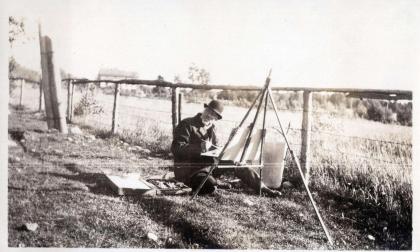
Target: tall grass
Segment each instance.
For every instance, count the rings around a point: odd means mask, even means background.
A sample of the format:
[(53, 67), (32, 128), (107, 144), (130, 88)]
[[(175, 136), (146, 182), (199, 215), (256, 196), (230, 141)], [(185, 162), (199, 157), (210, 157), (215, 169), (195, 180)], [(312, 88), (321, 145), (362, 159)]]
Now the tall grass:
[(119, 134), (124, 141), (127, 142), (148, 148), (150, 150), (155, 153), (164, 153), (168, 154), (170, 151), (170, 146), (172, 138), (171, 130), (166, 127), (162, 126), (159, 122), (155, 120), (151, 120), (143, 119), (142, 121), (137, 123), (136, 129), (130, 129), (124, 128)]
[[(412, 161), (411, 128), (407, 128), (394, 135), (391, 125), (388, 130), (377, 130), (383, 126), (375, 122), (359, 120), (361, 124), (370, 129), (367, 134), (382, 141), (373, 141), (361, 138), (344, 137), (323, 135), (315, 135), (312, 145), (311, 178), (311, 186), (318, 188), (332, 191), (339, 195), (349, 197), (357, 201), (378, 206), (396, 215), (398, 220), (407, 223), (411, 223), (412, 207), (412, 189), (411, 185)], [(347, 125), (342, 124), (343, 131), (354, 131), (354, 129), (346, 129)], [(334, 121), (324, 122), (331, 124), (340, 122), (339, 118)]]

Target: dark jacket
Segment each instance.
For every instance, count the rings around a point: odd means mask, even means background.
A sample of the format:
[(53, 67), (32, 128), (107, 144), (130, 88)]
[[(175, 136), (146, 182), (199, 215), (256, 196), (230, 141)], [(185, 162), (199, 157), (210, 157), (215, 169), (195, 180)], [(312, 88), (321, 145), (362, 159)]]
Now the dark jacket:
[(202, 151), (201, 144), (203, 141), (210, 140), (214, 145), (218, 144), (214, 125), (206, 130), (201, 120), (201, 115), (199, 112), (196, 116), (182, 120), (178, 125), (175, 130), (174, 138), (171, 146), (171, 150), (174, 156), (174, 160), (175, 166), (174, 170), (176, 179), (184, 182), (199, 171), (208, 171), (211, 165), (214, 161), (214, 158), (201, 156)]

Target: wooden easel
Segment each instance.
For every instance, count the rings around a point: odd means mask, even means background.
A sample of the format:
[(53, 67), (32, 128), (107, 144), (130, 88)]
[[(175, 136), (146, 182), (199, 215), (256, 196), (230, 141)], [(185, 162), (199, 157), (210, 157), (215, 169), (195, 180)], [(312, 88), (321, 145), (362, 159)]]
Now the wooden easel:
[[(290, 146), (289, 142), (284, 132), (272, 94), (272, 92), (269, 86), (270, 83), (271, 69), (264, 86), (255, 99), (239, 125), (236, 129), (238, 129), (242, 126), (249, 115), (252, 109), (258, 101), (259, 101), (257, 110), (249, 131), (241, 157), (240, 161), (235, 163), (232, 167), (237, 168), (254, 167), (259, 168), (260, 178), (260, 184), (259, 193), (261, 196), (262, 174), (262, 168), (264, 167), (263, 160), (263, 152), (266, 129), (265, 127), (268, 99), (271, 101), (280, 129), (282, 135), (289, 151), (299, 171), (299, 173), (311, 202), (314, 209), (330, 245), (333, 245), (332, 240), (324, 223), (313, 198), (310, 191), (306, 180), (304, 177), (300, 163)], [(251, 141), (251, 137), (263, 103), (264, 103), (263, 125), (262, 129), (261, 148), (258, 165), (247, 164), (243, 162), (245, 154)], [(215, 162), (206, 176), (201, 182), (199, 186), (193, 194), (191, 200), (195, 198), (215, 168), (226, 168), (225, 165), (218, 165), (226, 149), (237, 132), (234, 130), (227, 142), (218, 156)]]

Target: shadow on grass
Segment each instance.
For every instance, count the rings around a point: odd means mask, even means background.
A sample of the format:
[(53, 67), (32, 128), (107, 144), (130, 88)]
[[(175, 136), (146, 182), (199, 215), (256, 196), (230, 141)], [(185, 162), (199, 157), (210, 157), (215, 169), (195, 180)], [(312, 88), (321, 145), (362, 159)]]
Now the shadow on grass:
[[(213, 239), (206, 232), (208, 228), (195, 225), (193, 223), (189, 222), (187, 217), (188, 211), (180, 213), (175, 209), (179, 207), (176, 202), (164, 197), (152, 197), (130, 196), (126, 196), (131, 202), (131, 200), (149, 213), (150, 218), (157, 222), (170, 227), (173, 227), (174, 231), (178, 233), (182, 236), (182, 240), (175, 244), (172, 244), (171, 248), (191, 248), (193, 244), (197, 244), (202, 248), (213, 248), (217, 249), (223, 248)], [(88, 187), (90, 192), (96, 194), (118, 197), (108, 185), (106, 176), (101, 173), (97, 173), (83, 172), (82, 168), (73, 163), (67, 163), (63, 166), (73, 174), (65, 174), (54, 172), (42, 173), (83, 183)], [(69, 189), (66, 191), (76, 191), (73, 189)], [(19, 190), (19, 188), (10, 188), (13, 189)], [(63, 191), (67, 189), (59, 189)]]
[(150, 217), (156, 222), (161, 223), (166, 226), (173, 227), (174, 231), (182, 235), (182, 240), (188, 242), (187, 244), (179, 244), (175, 247), (182, 248), (189, 248), (194, 243), (198, 244), (200, 248), (215, 249), (222, 249), (223, 247), (217, 241), (207, 234), (207, 232), (211, 225), (211, 222), (207, 228), (195, 225), (188, 221), (188, 214), (194, 214), (187, 211), (183, 212), (178, 211), (179, 206), (176, 202), (164, 197), (152, 197), (148, 198), (142, 197), (133, 197), (131, 198), (145, 210), (150, 213)]
[(59, 188), (61, 189), (53, 188), (34, 188), (26, 188), (20, 187), (8, 186), (8, 190), (23, 191), (43, 192), (60, 192), (77, 191), (81, 191), (81, 189), (75, 188)]
[(73, 173), (72, 175), (53, 172), (43, 173), (40, 174), (46, 174), (71, 180), (80, 182), (86, 185), (90, 192), (95, 194), (99, 194), (109, 196), (115, 196), (115, 194), (109, 186), (107, 177), (103, 173), (99, 173), (83, 172), (76, 164), (72, 163), (67, 163), (63, 165), (66, 169)]
[[(320, 191), (319, 196), (325, 199), (332, 199), (335, 203), (333, 211), (338, 211), (344, 213), (355, 221), (354, 226), (359, 230), (373, 234), (376, 239), (376, 243), (384, 249), (392, 249), (390, 250), (399, 249), (412, 249), (412, 221), (403, 219), (394, 212), (390, 212), (379, 206), (371, 204), (367, 204), (353, 199), (349, 197), (344, 197), (334, 192)], [(327, 200), (326, 200), (319, 202), (324, 208), (328, 208), (327, 204)], [(351, 206), (347, 205), (351, 202)]]

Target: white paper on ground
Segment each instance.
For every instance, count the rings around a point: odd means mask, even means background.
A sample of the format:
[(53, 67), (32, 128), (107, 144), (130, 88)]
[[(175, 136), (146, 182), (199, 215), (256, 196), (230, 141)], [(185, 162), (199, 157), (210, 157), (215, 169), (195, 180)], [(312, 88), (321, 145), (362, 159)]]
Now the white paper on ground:
[(122, 188), (135, 189), (139, 189), (150, 190), (151, 188), (141, 181), (135, 178), (129, 177), (124, 177), (112, 175), (107, 175), (107, 176), (117, 187)]

